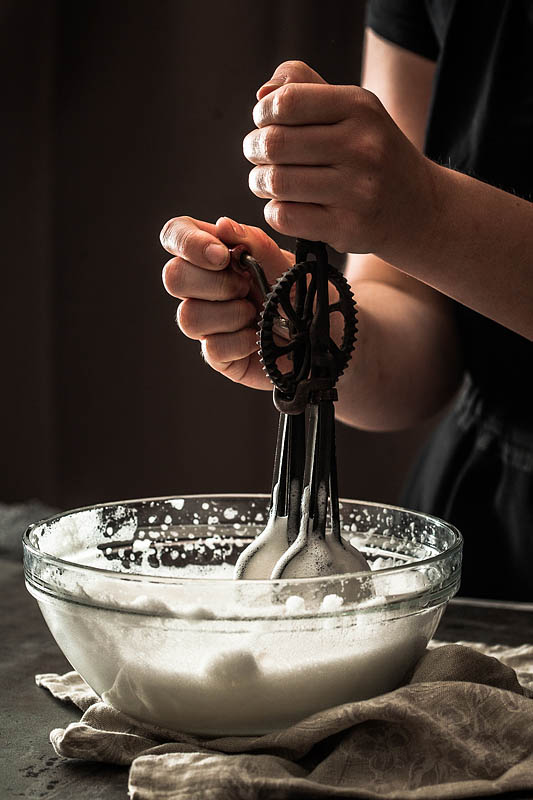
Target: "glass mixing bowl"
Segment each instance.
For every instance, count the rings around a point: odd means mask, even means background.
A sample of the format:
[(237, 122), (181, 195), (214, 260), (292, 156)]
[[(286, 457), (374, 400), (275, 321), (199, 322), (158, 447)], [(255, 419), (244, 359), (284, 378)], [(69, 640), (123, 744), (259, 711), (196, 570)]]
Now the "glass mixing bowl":
[(258, 734), (280, 729), (325, 708), (374, 696), (397, 687), (422, 654), (460, 580), (462, 537), (454, 527), (436, 518), (395, 507), (348, 500), (341, 501), (342, 534), (363, 552), (373, 569), (369, 572), (319, 578), (268, 581), (233, 581), (233, 566), (242, 549), (263, 529), (269, 512), (267, 495), (212, 495), (135, 500), (69, 511), (29, 527), (23, 538), (26, 587), (37, 600), (50, 630), (67, 659), (101, 698), (132, 717), (168, 728), (201, 735)]

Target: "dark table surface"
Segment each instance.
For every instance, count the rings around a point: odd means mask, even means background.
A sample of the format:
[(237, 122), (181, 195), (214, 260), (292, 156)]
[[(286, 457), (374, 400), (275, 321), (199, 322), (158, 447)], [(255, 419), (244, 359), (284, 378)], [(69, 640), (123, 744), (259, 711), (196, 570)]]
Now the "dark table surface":
[[(35, 686), (34, 677), (36, 673), (68, 671), (71, 667), (58, 649), (41, 616), (36, 602), (25, 590), (21, 564), (11, 559), (0, 558), (0, 582), (3, 607), (0, 614), (0, 646), (3, 656), (0, 664), (1, 732), (0, 761), (4, 761), (0, 773), (0, 800), (15, 798), (44, 798), (48, 800), (100, 800), (127, 799), (127, 768), (100, 764), (66, 760), (55, 756), (48, 739), (49, 731), (79, 719), (81, 713), (72, 706), (56, 700), (46, 691)], [(533, 604), (491, 604), (458, 600), (450, 602), (436, 635), (439, 640), (480, 642), (513, 646), (533, 642)], [(525, 798), (524, 794), (512, 794), (509, 798)]]

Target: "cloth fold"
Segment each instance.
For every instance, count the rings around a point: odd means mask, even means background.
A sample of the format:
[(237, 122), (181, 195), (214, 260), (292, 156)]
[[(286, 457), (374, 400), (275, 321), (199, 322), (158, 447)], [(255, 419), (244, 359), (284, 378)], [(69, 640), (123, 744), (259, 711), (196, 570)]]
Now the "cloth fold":
[[(346, 704), (316, 714), (286, 729), (261, 736), (239, 736), (204, 739), (138, 722), (101, 701), (76, 673), (36, 675), (37, 684), (48, 689), (55, 696), (74, 703), (85, 712), (80, 721), (51, 732), (50, 739), (57, 754), (67, 757), (130, 765), (129, 790), (132, 800), (180, 800), (184, 798), (223, 800), (233, 797), (244, 800), (304, 798), (366, 798), (370, 800), (442, 800), (497, 795), (510, 791), (533, 790), (533, 701), (527, 688), (521, 686), (513, 669), (496, 659), (463, 645), (444, 645), (426, 652), (415, 668), (407, 684), (387, 694), (368, 700)], [(533, 647), (525, 646), (505, 655), (521, 667), (521, 674), (533, 682)]]

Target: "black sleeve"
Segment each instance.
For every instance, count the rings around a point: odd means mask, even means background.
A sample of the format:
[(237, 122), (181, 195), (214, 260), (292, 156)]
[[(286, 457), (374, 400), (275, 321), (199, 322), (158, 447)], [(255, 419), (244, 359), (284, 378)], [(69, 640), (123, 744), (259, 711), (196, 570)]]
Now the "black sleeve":
[(370, 0), (367, 7), (366, 23), (376, 34), (389, 41), (415, 53), (435, 61), (439, 54), (439, 44), (429, 16), (425, 0)]

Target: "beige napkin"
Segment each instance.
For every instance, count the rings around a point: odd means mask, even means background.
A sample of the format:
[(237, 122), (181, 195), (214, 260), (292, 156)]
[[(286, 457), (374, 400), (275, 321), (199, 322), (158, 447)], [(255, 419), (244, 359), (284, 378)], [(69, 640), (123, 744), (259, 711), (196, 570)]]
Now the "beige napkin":
[[(445, 645), (426, 652), (415, 669), (407, 685), (374, 699), (342, 705), (312, 716), (287, 729), (259, 737), (227, 737), (207, 740), (139, 723), (99, 700), (77, 673), (38, 675), (35, 680), (58, 698), (71, 701), (84, 711), (81, 721), (51, 732), (50, 738), (57, 754), (67, 757), (130, 765), (129, 790), (132, 800), (230, 800), (262, 800), (354, 798), (397, 800), (427, 800), (497, 795), (508, 791), (533, 790), (533, 700), (519, 683), (514, 670), (494, 658), (461, 645)], [(533, 679), (533, 647), (525, 646), (519, 659), (523, 674)]]

